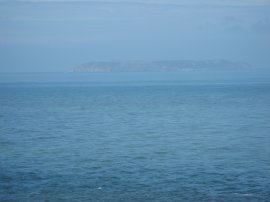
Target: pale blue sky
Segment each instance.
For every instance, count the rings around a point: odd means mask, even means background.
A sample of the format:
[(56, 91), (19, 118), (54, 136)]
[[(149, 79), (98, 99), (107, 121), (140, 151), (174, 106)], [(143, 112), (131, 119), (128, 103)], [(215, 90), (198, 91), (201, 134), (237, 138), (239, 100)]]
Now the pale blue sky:
[(225, 59), (248, 62), (257, 67), (270, 67), (270, 0), (191, 0), (187, 1), (175, 0), (77, 0), (0, 0), (0, 72), (53, 71), (67, 71), (76, 66), (92, 60), (147, 60), (170, 59)]

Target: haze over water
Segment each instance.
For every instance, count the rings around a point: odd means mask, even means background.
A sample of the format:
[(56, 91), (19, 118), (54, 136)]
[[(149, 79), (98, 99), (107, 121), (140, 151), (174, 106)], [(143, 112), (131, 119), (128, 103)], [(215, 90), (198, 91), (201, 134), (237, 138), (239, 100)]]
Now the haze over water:
[(269, 38), (270, 32), (270, 4), (268, 0), (120, 0), (104, 0), (100, 1), (84, 0), (0, 0), (0, 72), (65, 72), (81, 64), (93, 61), (128, 60), (183, 60), (187, 59), (196, 60), (212, 60), (223, 59), (248, 63), (257, 68), (270, 68), (269, 54), (270, 50), (270, 42)]

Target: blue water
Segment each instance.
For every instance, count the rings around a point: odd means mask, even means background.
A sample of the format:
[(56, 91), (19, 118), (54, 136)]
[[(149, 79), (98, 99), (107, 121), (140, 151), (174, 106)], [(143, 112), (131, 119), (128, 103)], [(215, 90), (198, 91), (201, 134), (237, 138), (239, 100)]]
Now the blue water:
[(33, 80), (23, 79), (17, 82), (8, 78), (0, 84), (0, 201), (145, 201), (270, 201), (270, 84), (254, 82), (212, 82), (208, 83), (175, 81), (158, 79), (153, 82), (134, 82), (117, 82), (117, 79), (106, 83), (93, 83), (84, 79), (83, 83), (70, 79), (60, 82)]

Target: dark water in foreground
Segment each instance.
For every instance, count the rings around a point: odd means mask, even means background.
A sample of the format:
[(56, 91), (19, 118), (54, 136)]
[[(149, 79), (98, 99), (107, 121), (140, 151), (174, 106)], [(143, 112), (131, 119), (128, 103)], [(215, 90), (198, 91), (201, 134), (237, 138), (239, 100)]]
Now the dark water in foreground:
[(247, 83), (237, 84), (166, 84), (161, 83), (153, 85), (94, 85), (42, 83), (44, 84), (30, 83), (24, 84), (18, 83), (0, 84), (0, 201), (270, 201), (270, 84)]

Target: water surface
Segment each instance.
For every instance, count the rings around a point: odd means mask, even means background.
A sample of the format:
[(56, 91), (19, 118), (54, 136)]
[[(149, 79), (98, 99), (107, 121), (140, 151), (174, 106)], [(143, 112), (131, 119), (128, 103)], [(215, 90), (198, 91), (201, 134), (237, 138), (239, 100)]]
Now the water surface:
[(35, 82), (25, 80), (18, 82), (7, 80), (0, 84), (0, 201), (270, 201), (270, 84), (254, 82), (187, 82), (156, 79), (155, 82), (135, 79), (131, 82), (116, 82), (116, 80), (95, 83), (88, 81), (80, 82), (72, 80), (57, 82), (49, 81)]

